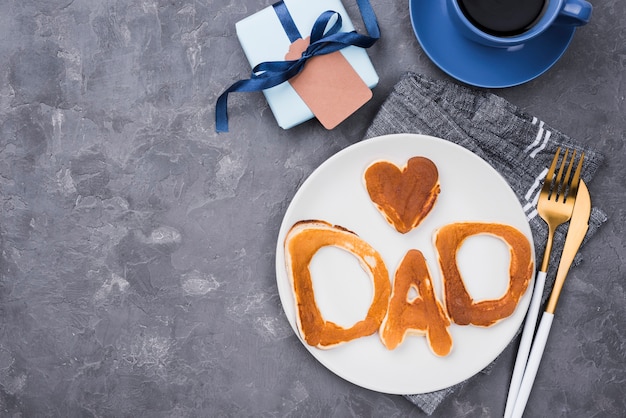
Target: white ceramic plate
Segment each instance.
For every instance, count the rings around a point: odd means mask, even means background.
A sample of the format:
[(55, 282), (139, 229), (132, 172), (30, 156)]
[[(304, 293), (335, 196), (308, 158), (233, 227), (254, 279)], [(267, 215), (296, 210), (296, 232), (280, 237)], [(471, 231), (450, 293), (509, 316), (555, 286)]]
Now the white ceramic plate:
[[(420, 135), (401, 134), (373, 138), (350, 146), (330, 158), (314, 171), (297, 192), (286, 213), (278, 237), (276, 262), (278, 290), (285, 313), (297, 336), (295, 303), (285, 267), (283, 246), (285, 234), (299, 220), (316, 219), (342, 226), (358, 234), (381, 254), (392, 278), (399, 263), (409, 249), (420, 249), (427, 260), (437, 297), (443, 305), (442, 285), (435, 250), (432, 243), (432, 234), (439, 226), (460, 221), (479, 221), (504, 223), (514, 226), (525, 234), (533, 247), (532, 235), (524, 213), (516, 197), (504, 179), (486, 162), (468, 150), (446, 140)], [(380, 392), (394, 394), (414, 394), (435, 391), (454, 385), (476, 374), (496, 358), (512, 339), (522, 322), (530, 300), (531, 291), (527, 290), (514, 313), (491, 327), (460, 326), (452, 323), (449, 329), (454, 343), (451, 353), (445, 357), (437, 357), (430, 350), (424, 336), (410, 336), (395, 350), (385, 349), (377, 333), (325, 350), (304, 344), (314, 357), (335, 374), (359, 386)], [(401, 167), (413, 156), (426, 156), (438, 166), (441, 192), (433, 210), (417, 228), (403, 236), (389, 225), (371, 201), (363, 181), (363, 173), (373, 161), (388, 160)], [(324, 247), (315, 255), (310, 265), (317, 303), (325, 318), (344, 326), (349, 326), (365, 316), (373, 294), (369, 277), (351, 254), (333, 247)], [(496, 238), (480, 235), (468, 238), (459, 253), (458, 262), (469, 292), (475, 300), (499, 298), (506, 290), (508, 282), (509, 252), (505, 244)]]

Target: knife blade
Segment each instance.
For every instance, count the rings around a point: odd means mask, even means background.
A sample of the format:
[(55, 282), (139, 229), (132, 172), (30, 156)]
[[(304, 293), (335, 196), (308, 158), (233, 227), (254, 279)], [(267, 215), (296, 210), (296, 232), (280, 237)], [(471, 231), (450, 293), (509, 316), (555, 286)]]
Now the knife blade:
[(574, 207), (563, 250), (559, 264), (555, 281), (551, 295), (545, 311), (554, 314), (560, 293), (562, 289), (564, 282), (575, 256), (583, 241), (588, 229), (591, 210), (591, 201), (589, 193), (585, 183), (581, 180), (579, 184), (579, 188)]
[(554, 286), (537, 331), (523, 376), (518, 394), (511, 417), (518, 418), (522, 416), (536, 376), (550, 331), (558, 299), (568, 272), (576, 254), (582, 243), (587, 232), (591, 209), (591, 199), (585, 183), (581, 180), (565, 242), (558, 268)]

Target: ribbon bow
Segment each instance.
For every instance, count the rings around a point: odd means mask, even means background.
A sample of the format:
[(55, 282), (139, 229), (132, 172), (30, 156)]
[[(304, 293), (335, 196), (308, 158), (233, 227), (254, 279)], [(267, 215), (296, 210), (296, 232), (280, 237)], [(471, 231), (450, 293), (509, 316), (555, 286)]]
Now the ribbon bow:
[[(260, 63), (253, 68), (250, 79), (237, 81), (221, 94), (216, 103), (216, 132), (228, 132), (227, 98), (230, 92), (252, 92), (264, 90), (278, 85), (290, 79), (302, 71), (307, 61), (314, 56), (329, 54), (349, 46), (368, 48), (374, 44), (380, 37), (380, 32), (375, 15), (368, 0), (357, 0), (367, 31), (371, 36), (360, 35), (356, 31), (346, 32), (339, 32), (342, 25), (342, 19), (339, 13), (329, 10), (322, 13), (317, 19), (313, 26), (310, 37), (310, 43), (299, 59), (284, 61), (269, 61)], [(332, 20), (336, 15), (336, 19), (330, 28), (326, 30)]]

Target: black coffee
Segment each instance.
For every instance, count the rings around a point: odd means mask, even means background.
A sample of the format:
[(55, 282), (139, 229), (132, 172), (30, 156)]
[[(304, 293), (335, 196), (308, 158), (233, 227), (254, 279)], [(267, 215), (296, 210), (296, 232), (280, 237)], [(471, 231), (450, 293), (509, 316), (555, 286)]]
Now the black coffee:
[(540, 18), (549, 0), (457, 0), (465, 16), (478, 28), (487, 33), (499, 36), (512, 36), (520, 34), (531, 28)]

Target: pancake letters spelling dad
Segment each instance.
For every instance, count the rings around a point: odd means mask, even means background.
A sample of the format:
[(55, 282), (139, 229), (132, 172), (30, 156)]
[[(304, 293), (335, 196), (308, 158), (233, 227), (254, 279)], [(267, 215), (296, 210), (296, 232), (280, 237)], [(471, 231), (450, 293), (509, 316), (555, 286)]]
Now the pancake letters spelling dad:
[[(449, 328), (451, 323), (488, 327), (511, 315), (528, 286), (533, 270), (530, 241), (516, 228), (502, 223), (460, 222), (443, 226), (433, 233), (443, 284), (443, 304), (436, 297), (427, 263), (421, 251), (413, 248), (406, 253), (394, 275), (392, 283), (386, 266), (378, 251), (354, 232), (322, 220), (302, 220), (293, 225), (285, 239), (285, 258), (287, 274), (291, 283), (297, 310), (297, 326), (302, 337), (309, 345), (325, 349), (378, 332), (383, 345), (391, 351), (399, 346), (408, 335), (424, 335), (432, 352), (438, 356), (446, 356), (451, 352), (453, 343)], [(366, 169), (363, 179), (370, 198), (389, 224), (398, 232), (404, 234), (416, 228), (435, 206), (440, 190), (437, 166), (426, 157), (412, 157), (402, 169), (387, 161), (375, 162)], [(316, 252), (326, 246), (338, 247), (354, 255), (370, 278), (373, 286), (373, 297), (365, 318), (346, 328), (325, 319), (316, 303), (309, 266)], [(457, 253), (466, 238), (479, 234), (488, 234), (502, 240), (510, 250), (509, 281), (507, 291), (498, 299), (475, 301), (467, 290), (457, 263)]]

